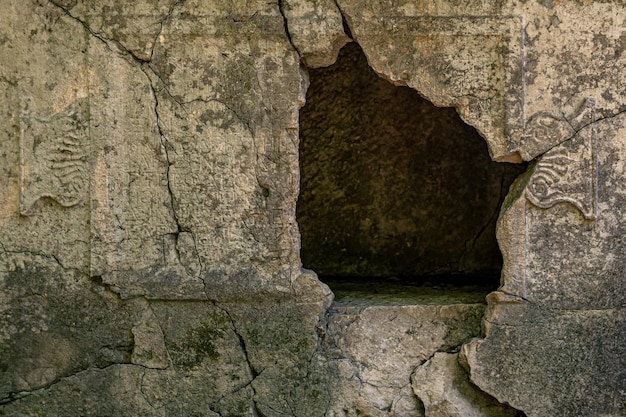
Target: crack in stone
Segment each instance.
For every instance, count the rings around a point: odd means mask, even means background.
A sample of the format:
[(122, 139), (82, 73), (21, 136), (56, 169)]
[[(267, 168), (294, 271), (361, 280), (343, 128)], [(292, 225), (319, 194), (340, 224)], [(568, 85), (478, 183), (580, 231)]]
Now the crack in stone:
[(575, 132), (570, 136), (555, 144), (549, 148), (534, 157), (531, 161), (537, 160), (547, 153), (551, 151), (561, 145), (576, 138), (577, 135), (584, 129), (595, 124), (618, 117), (621, 115), (626, 113), (626, 109), (622, 109), (615, 113), (607, 116), (603, 116), (581, 125), (581, 126), (576, 129), (569, 119), (563, 115), (564, 119), (572, 129)]
[(31, 256), (35, 256), (47, 259), (52, 261), (58, 265), (61, 269), (65, 270), (69, 270), (73, 271), (82, 272), (80, 269), (72, 267), (65, 266), (56, 255), (52, 254), (48, 254), (40, 252), (23, 250), (7, 250), (5, 246), (0, 241), (0, 248), (2, 253), (11, 254), (19, 254)]
[[(509, 407), (517, 413), (515, 417), (526, 417), (524, 413), (521, 410), (515, 409), (507, 403), (498, 399), (487, 391), (483, 391), (480, 387), (473, 383), (471, 379), (470, 371), (467, 367), (458, 361), (458, 364), (466, 376), (466, 381), (476, 390), (492, 398), (492, 400), (504, 406)], [(432, 360), (437, 353), (458, 354), (457, 362), (461, 356), (460, 349), (453, 351), (449, 351), (439, 350), (431, 355), (429, 358), (415, 368), (411, 373), (411, 379), (420, 367), (425, 366), (428, 362)], [(417, 399), (422, 408), (422, 412), (426, 415), (425, 403), (412, 389), (413, 396)], [(458, 346), (459, 348), (468, 342), (465, 342)], [(408, 385), (413, 386), (412, 382)], [(431, 407), (432, 405), (432, 398), (431, 400)]]
[(285, 13), (284, 12), (284, 7), (283, 0), (277, 0), (277, 4), (279, 12), (282, 18), (285, 34), (289, 43), (300, 59), (301, 59), (301, 56), (297, 48), (293, 42), (288, 26), (288, 20)]
[(448, 346), (443, 346), (434, 351), (432, 354), (425, 359), (418, 365), (415, 367), (411, 373), (411, 376), (419, 368), (428, 362), (432, 360), (437, 353), (443, 353), (452, 354), (459, 353), (463, 345), (464, 345), (472, 341), (476, 336), (473, 336), (456, 345)]
[(105, 37), (102, 33), (94, 31), (87, 23), (71, 13), (70, 10), (59, 4), (57, 0), (49, 0), (49, 3), (62, 10), (67, 16), (81, 24), (90, 34), (105, 44), (109, 50), (113, 51), (109, 44), (112, 43), (120, 50), (124, 53), (130, 55), (135, 60), (141, 63), (150, 63), (152, 60), (156, 43), (162, 31), (164, 25), (171, 17), (175, 8), (179, 5), (184, 3), (187, 0), (178, 0), (170, 4), (167, 14), (159, 22), (159, 30), (153, 40), (150, 52), (150, 56), (147, 60), (139, 57), (127, 48), (123, 43), (116, 39), (112, 39)]
[(163, 30), (165, 24), (172, 16), (174, 9), (178, 6), (184, 3), (187, 0), (178, 0), (171, 3), (169, 7), (167, 15), (159, 22), (159, 30), (155, 36), (153, 40), (150, 52), (150, 59), (146, 62), (151, 62), (153, 58), (154, 54), (155, 47), (160, 36)]
[[(515, 293), (507, 292), (505, 287), (501, 287), (497, 291), (511, 297), (515, 297), (515, 298), (523, 301), (529, 303), (534, 304), (533, 301), (521, 295)], [(500, 302), (496, 302), (495, 304), (501, 304)], [(522, 302), (517, 302), (520, 303)]]
[(206, 299), (209, 300), (208, 292), (208, 288), (206, 280), (203, 277), (205, 271), (205, 267), (199, 252), (197, 244), (196, 236), (193, 232), (189, 232), (193, 243), (194, 252), (198, 262), (200, 269), (198, 273), (196, 278), (201, 279), (203, 286), (203, 291)]
[[(237, 329), (235, 322), (229, 311), (215, 302), (212, 302), (214, 306), (224, 312), (229, 319), (231, 327), (238, 339), (239, 345), (244, 357), (247, 367), (248, 375), (250, 379), (246, 386), (250, 386), (252, 392), (251, 405), (251, 409), (253, 417), (266, 417), (259, 409), (256, 398), (256, 390), (252, 384), (257, 377), (264, 371), (262, 370), (258, 371), (251, 362), (244, 338)], [(244, 387), (238, 388), (240, 389), (246, 388)]]
[(105, 292), (109, 293), (115, 296), (118, 300), (122, 300), (121, 293), (114, 290), (110, 284), (106, 283), (103, 281), (103, 277), (99, 275), (95, 275), (97, 276), (90, 276), (90, 281), (95, 285), (104, 288)]
[(340, 6), (339, 5), (337, 0), (333, 0), (334, 3), (341, 16), (344, 33), (353, 41), (355, 41), (348, 23), (344, 13)]
[(81, 369), (68, 375), (56, 378), (55, 380), (44, 386), (30, 391), (23, 391), (12, 393), (11, 392), (7, 398), (0, 398), (0, 405), (7, 405), (21, 400), (35, 394), (44, 393), (48, 391), (55, 386), (71, 378), (79, 377), (82, 374), (91, 371), (105, 371), (109, 368), (120, 365), (131, 366), (135, 366), (139, 368), (157, 370), (140, 365), (128, 362), (115, 362), (102, 367), (90, 366), (84, 369)]
[(157, 92), (152, 83), (150, 81), (151, 94), (154, 104), (154, 112), (156, 119), (156, 125), (160, 139), (162, 148), (166, 159), (166, 171), (167, 187), (170, 198), (170, 204), (172, 215), (177, 227), (176, 238), (176, 244), (178, 239), (178, 234), (186, 230), (181, 226), (175, 208), (176, 204), (174, 193), (171, 184), (171, 179), (170, 170), (172, 163), (170, 158), (168, 146), (169, 146), (167, 139), (162, 129), (161, 124), (160, 117), (158, 109), (159, 105), (159, 101), (157, 96)]
[(94, 31), (88, 24), (72, 14), (69, 10), (55, 0), (48, 0), (50, 4), (62, 10), (68, 17), (81, 24), (88, 32), (90, 34), (105, 44), (109, 50), (111, 50), (108, 39), (107, 39), (99, 33)]
[[(132, 58), (137, 64), (139, 68), (146, 76), (151, 89), (151, 95), (154, 102), (154, 112), (156, 119), (156, 124), (160, 138), (162, 147), (164, 151), (167, 165), (166, 170), (167, 186), (170, 197), (170, 202), (172, 214), (178, 230), (174, 233), (176, 246), (178, 241), (178, 234), (184, 230), (181, 226), (175, 208), (175, 197), (171, 185), (170, 168), (172, 164), (170, 158), (167, 140), (161, 126), (158, 109), (159, 103), (156, 89), (150, 77), (145, 68), (146, 65), (151, 63), (156, 43), (166, 21), (171, 18), (175, 7), (187, 0), (179, 0), (170, 4), (168, 14), (161, 20), (159, 32), (155, 38), (152, 47), (150, 59), (146, 60), (137, 56), (120, 42), (114, 39), (109, 39), (96, 32), (85, 22), (75, 16), (68, 10), (54, 0), (50, 0), (50, 3), (59, 8), (69, 17), (78, 22), (93, 36), (104, 43), (111, 52), (112, 50), (110, 43), (114, 44), (120, 52)], [(171, 97), (171, 94), (167, 88), (165, 83), (157, 72), (149, 64), (150, 71), (163, 82), (164, 89)], [(180, 258), (180, 254), (176, 253)]]
[(144, 379), (146, 375), (146, 370), (144, 369), (141, 374), (140, 383), (140, 391), (142, 396), (146, 402), (151, 407), (156, 411), (161, 410), (168, 406), (168, 405), (173, 403), (176, 401), (174, 400), (170, 400), (158, 407), (153, 404), (150, 400), (148, 395), (146, 394), (145, 389)]
[[(143, 298), (147, 304), (147, 306), (154, 319), (153, 323), (158, 327), (160, 334), (162, 338), (163, 346), (165, 349), (169, 363), (166, 368), (155, 368), (144, 366), (147, 369), (160, 370), (164, 370), (171, 367), (173, 361), (170, 353), (167, 347), (167, 343), (165, 341), (165, 333), (162, 327), (152, 306), (152, 300), (148, 299), (144, 297), (137, 297), (139, 298)], [(131, 357), (132, 355), (132, 350), (134, 350), (134, 345), (131, 351)], [(167, 300), (168, 302), (172, 302), (172, 300)]]

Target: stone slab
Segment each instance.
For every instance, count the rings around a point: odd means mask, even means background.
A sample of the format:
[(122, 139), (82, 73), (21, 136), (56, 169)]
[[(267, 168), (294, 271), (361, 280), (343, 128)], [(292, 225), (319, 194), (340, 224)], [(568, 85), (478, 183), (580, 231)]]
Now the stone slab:
[(485, 306), (481, 303), (393, 305), (373, 305), (371, 301), (360, 305), (333, 304), (329, 311), (326, 342), (330, 357), (337, 368), (339, 379), (335, 381), (330, 409), (333, 416), (359, 415), (384, 416), (391, 414), (398, 416), (419, 416), (423, 414), (421, 401), (415, 396), (411, 387), (411, 375), (416, 368), (424, 363), (436, 352), (453, 351), (466, 341), (480, 334), (480, 320)]

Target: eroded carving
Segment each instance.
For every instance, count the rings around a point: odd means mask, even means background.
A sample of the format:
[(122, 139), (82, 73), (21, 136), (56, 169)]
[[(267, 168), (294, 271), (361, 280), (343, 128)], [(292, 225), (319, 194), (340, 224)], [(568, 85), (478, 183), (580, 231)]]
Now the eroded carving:
[(596, 187), (595, 146), (595, 126), (589, 126), (589, 128), (576, 133), (572, 127), (575, 136), (570, 140), (564, 142), (547, 152), (541, 157), (527, 186), (526, 193), (528, 200), (538, 207), (547, 209), (559, 203), (569, 203), (578, 208), (587, 219), (594, 219), (596, 215), (596, 202), (595, 193)]
[(569, 123), (567, 119), (563, 116), (548, 112), (541, 112), (533, 115), (528, 123), (524, 137), (524, 147), (528, 155), (540, 154), (548, 149), (552, 146), (561, 142), (574, 135), (575, 131)]
[(569, 165), (572, 161), (566, 149), (559, 149), (552, 153), (547, 154), (542, 159), (528, 185), (528, 198), (536, 205), (543, 208), (549, 208), (564, 198), (564, 182), (562, 180), (569, 170)]
[(595, 98), (591, 97), (586, 99), (575, 113), (567, 116), (545, 111), (539, 112), (532, 115), (525, 127), (520, 154), (524, 160), (529, 160), (543, 153), (574, 136), (578, 130), (596, 120), (595, 113), (595, 108), (596, 102)]
[(39, 199), (46, 197), (52, 198), (62, 207), (71, 207), (83, 202), (87, 194), (89, 175), (89, 166), (88, 161), (89, 153), (87, 101), (83, 100), (73, 104), (65, 111), (48, 116), (24, 113), (21, 118), (20, 140), (21, 150), (21, 185), (20, 214), (25, 215), (33, 215), (34, 205)]

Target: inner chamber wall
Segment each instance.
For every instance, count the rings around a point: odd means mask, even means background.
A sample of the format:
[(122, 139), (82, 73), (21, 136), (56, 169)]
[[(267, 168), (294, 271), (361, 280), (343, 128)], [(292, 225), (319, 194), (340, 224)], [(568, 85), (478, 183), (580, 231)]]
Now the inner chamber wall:
[(297, 216), (302, 238), (301, 257), (304, 266), (317, 272), (322, 280), (340, 277), (363, 278), (400, 278), (414, 281), (452, 278), (464, 284), (489, 282), (497, 286), (502, 265), (502, 258), (495, 237), (495, 225), (501, 204), (509, 186), (526, 167), (490, 161), (486, 144), (473, 127), (465, 124), (453, 108), (438, 108), (407, 87), (398, 87), (381, 78), (370, 68), (362, 51), (356, 43), (350, 43), (342, 49), (336, 63), (328, 68), (309, 69), (310, 81), (306, 104), (300, 112), (300, 154), (301, 188), (297, 208)]

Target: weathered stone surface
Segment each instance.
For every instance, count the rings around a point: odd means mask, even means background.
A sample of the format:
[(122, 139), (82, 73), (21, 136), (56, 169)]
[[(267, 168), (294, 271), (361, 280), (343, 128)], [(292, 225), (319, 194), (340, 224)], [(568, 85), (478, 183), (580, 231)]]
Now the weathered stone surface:
[(118, 297), (101, 286), (89, 281), (85, 276), (74, 270), (63, 268), (55, 259), (36, 254), (2, 252), (0, 256), (0, 377), (0, 402), (4, 402), (23, 392), (29, 392), (50, 386), (63, 378), (91, 367), (100, 368), (129, 361), (132, 353), (133, 341), (130, 330), (140, 319), (140, 302), (121, 303)]
[(458, 362), (458, 354), (452, 353), (437, 352), (430, 359), (415, 370), (411, 377), (411, 381), (414, 392), (423, 403), (426, 417), (514, 417), (518, 415), (517, 411), (501, 404), (470, 384), (467, 374)]
[(90, 282), (75, 271), (65, 271), (56, 263), (39, 255), (11, 254), (3, 253), (1, 259), (0, 277), (2, 326), (0, 330), (0, 415), (15, 416), (47, 415), (88, 416), (113, 415), (255, 415), (278, 416), (298, 409), (297, 415), (323, 415), (328, 403), (329, 374), (324, 359), (315, 352), (319, 343), (317, 330), (324, 304), (231, 304), (219, 305), (206, 301), (149, 301), (142, 299), (123, 300), (99, 283)]
[(150, 61), (155, 44), (164, 24), (171, 16), (179, 2), (170, 0), (159, 0), (147, 2), (127, 2), (120, 0), (89, 1), (85, 0), (55, 0), (54, 3), (85, 23), (94, 35), (103, 39), (112, 40), (120, 45), (134, 56), (143, 61)]
[(281, 3), (291, 40), (298, 51), (301, 58), (308, 68), (315, 68), (328, 66), (335, 62), (340, 50), (350, 39), (344, 31), (343, 18), (334, 0), (305, 0), (286, 0)]
[[(623, 205), (624, 178), (619, 155), (624, 152), (625, 119), (623, 115), (597, 122), (583, 129), (573, 138), (553, 151), (566, 153), (565, 169), (559, 170), (554, 163), (549, 165), (542, 158), (535, 169), (521, 182), (503, 214), (499, 227), (499, 239), (503, 246), (516, 249), (505, 255), (504, 286), (488, 298), (491, 306), (485, 317), (487, 339), (474, 341), (465, 351), (471, 368), (472, 381), (499, 399), (522, 409), (530, 416), (555, 415), (612, 415), (622, 411), (626, 380), (624, 356), (625, 331), (624, 308), (626, 289), (623, 272), (626, 268), (622, 254), (624, 229), (623, 217), (611, 208)], [(551, 169), (553, 188), (562, 191), (574, 190), (566, 194), (552, 193), (555, 201), (544, 210), (533, 203), (533, 180), (541, 171), (543, 164)], [(595, 213), (593, 219), (587, 219), (585, 206)], [(604, 137), (604, 141), (593, 140), (597, 135)], [(590, 166), (584, 173), (575, 169)], [(530, 396), (538, 401), (527, 402)], [(593, 192), (586, 187), (590, 181)]]
[[(217, 5), (184, 3), (173, 7), (153, 46), (149, 64), (132, 61), (128, 70), (132, 79), (125, 82), (115, 79), (118, 88), (128, 90), (133, 79), (142, 86), (129, 91), (142, 91), (137, 98), (120, 90), (96, 92), (94, 100), (112, 95), (122, 102), (113, 108), (137, 108), (145, 113), (133, 126), (149, 123), (140, 130), (149, 134), (142, 149), (134, 149), (122, 142), (103, 145), (127, 156), (112, 155), (106, 166), (121, 165), (97, 172), (95, 184), (106, 183), (109, 190), (95, 190), (94, 198), (102, 209), (95, 227), (107, 228), (120, 217), (124, 230), (109, 237), (96, 229), (93, 252), (100, 255), (93, 263), (97, 269), (104, 269), (103, 279), (118, 288), (123, 295), (144, 294), (155, 297), (215, 298), (214, 285), (230, 286), (229, 274), (241, 274), (273, 289), (282, 286), (288, 292), (290, 268), (285, 269), (271, 261), (291, 256), (295, 235), (282, 230), (289, 225), (288, 214), (293, 206), (293, 183), (275, 180), (291, 177), (290, 158), (298, 158), (289, 128), (296, 128), (295, 119), (302, 88), (297, 56), (289, 46), (277, 5), (261, 4), (248, 8), (243, 5)], [(119, 131), (121, 140), (129, 130), (117, 127), (115, 116), (99, 124), (107, 141), (111, 142), (110, 130)], [(278, 87), (271, 78), (278, 70), (285, 74)], [(103, 76), (117, 72), (104, 66)], [(145, 246), (145, 241), (154, 241), (154, 251)], [(240, 161), (236, 170), (231, 163), (234, 159)], [(124, 185), (132, 183), (130, 196)], [(147, 273), (153, 277), (151, 283), (144, 278)], [(136, 207), (153, 207), (154, 212)], [(238, 265), (245, 265), (248, 271), (241, 271)], [(235, 38), (233, 33), (246, 34)]]
[[(607, 309), (607, 315), (620, 318), (624, 291), (621, 238), (623, 221), (618, 208), (622, 199), (621, 164), (614, 156), (623, 152), (619, 133), (625, 99), (611, 87), (622, 82), (616, 66), (624, 63), (623, 29), (624, 9), (615, 2), (476, 2), (467, 6), (448, 0), (421, 5), (408, 5), (401, 1), (390, 5), (338, 2), (355, 40), (362, 46), (373, 69), (396, 83), (409, 85), (437, 104), (452, 104), (487, 139), (492, 157), (503, 160), (530, 159), (540, 156), (536, 165), (511, 193), (500, 223), (500, 245), (504, 254), (503, 291), (523, 298), (491, 297), (491, 302), (498, 305), (487, 314), (486, 323), (497, 322), (491, 313), (514, 308), (517, 313), (505, 325), (519, 330), (520, 337), (488, 326), (485, 342), (476, 342), (476, 353), (469, 365), (477, 370), (472, 381), (501, 400), (520, 408), (530, 415), (607, 415), (619, 413), (624, 399), (622, 364), (615, 356), (605, 355), (613, 372), (604, 372), (597, 366), (569, 372), (557, 349), (541, 356), (538, 346), (533, 357), (541, 357), (540, 366), (522, 368), (524, 383), (513, 382), (523, 364), (502, 367), (530, 340), (562, 340), (565, 351), (571, 348), (576, 361), (593, 356), (597, 345), (623, 346), (623, 324), (604, 338), (597, 333), (580, 341), (563, 341), (562, 332), (585, 331), (583, 324), (575, 319), (563, 329), (523, 325), (526, 313), (534, 317), (537, 311), (555, 312), (578, 311), (584, 316), (591, 311)], [(546, 385), (603, 387), (602, 397), (595, 389), (561, 391), (547, 395)], [(507, 376), (494, 376), (492, 369), (497, 367)], [(579, 23), (599, 18), (597, 26)], [(515, 309), (518, 302), (534, 313)], [(538, 403), (533, 400), (539, 396), (544, 399)], [(566, 377), (571, 385), (561, 383)], [(466, 64), (464, 71), (454, 72)]]
[[(554, 310), (520, 301), (496, 300), (492, 298), (490, 302), (495, 305), (487, 315), (487, 338), (483, 341), (476, 341), (463, 348), (471, 368), (471, 380), (487, 392), (519, 409), (523, 409), (527, 416), (554, 416), (587, 415), (610, 416), (623, 414), (624, 373), (625, 365), (623, 350), (625, 339), (624, 331), (626, 320), (623, 309), (583, 310)], [(532, 395), (535, 401), (528, 401)]]
[(169, 401), (167, 389), (176, 390), (178, 399), (170, 404), (163, 404), (168, 414), (175, 414), (175, 410), (193, 407), (197, 410), (208, 409), (222, 415), (227, 413), (244, 414), (254, 407), (254, 390), (249, 386), (254, 377), (249, 367), (245, 349), (227, 311), (206, 302), (173, 303), (169, 302), (154, 302), (153, 308), (164, 335), (165, 344), (175, 372), (169, 376), (157, 378), (157, 373), (146, 386), (146, 390), (156, 396), (165, 396), (162, 401)]
[[(480, 337), (462, 349), (472, 384), (530, 416), (614, 416), (624, 414), (625, 394), (625, 202), (626, 102), (623, 74), (626, 63), (626, 10), (620, 0), (457, 0), (365, 2), (357, 1), (227, 1), (7, 0), (0, 17), (0, 414), (9, 416), (202, 415), (294, 416), (424, 414), (414, 392), (428, 389), (408, 379), (415, 369), (434, 372), (438, 350), (455, 350), (469, 337)], [(296, 210), (299, 182), (298, 117), (308, 82), (304, 67), (330, 65), (348, 35), (361, 46), (373, 71), (395, 84), (412, 88), (436, 105), (451, 106), (486, 139), (491, 158), (502, 161), (534, 160), (528, 172), (510, 189), (498, 221), (498, 241), (503, 255), (502, 287), (488, 298), (482, 333), (478, 331), (479, 308), (431, 303), (358, 308), (325, 316), (333, 295), (311, 272), (302, 271)], [(444, 400), (450, 405), (466, 382), (457, 381)], [(437, 378), (456, 381), (452, 370)], [(419, 333), (405, 332), (422, 323)], [(397, 309), (397, 319), (383, 312)]]
[[(19, 5), (12, 2), (0, 18), (0, 96), (1, 117), (0, 168), (3, 177), (0, 183), (0, 244), (3, 251), (30, 252), (56, 258), (64, 267), (84, 270), (89, 265), (89, 223), (88, 168), (84, 163), (84, 157), (90, 153), (84, 125), (89, 113), (85, 105), (88, 95), (87, 87), (89, 74), (85, 51), (89, 39), (61, 11), (32, 2)], [(62, 152), (67, 152), (67, 161), (63, 160)], [(69, 206), (61, 211), (62, 205)]]
[(250, 385), (253, 389), (257, 415), (273, 416), (290, 415), (324, 415), (328, 407), (330, 392), (329, 383), (335, 376), (329, 371), (325, 359), (318, 351), (323, 324), (321, 317), (324, 311), (322, 304), (271, 303), (258, 305), (242, 304), (224, 304), (223, 307), (229, 311), (240, 336), (253, 378)]
[[(292, 279), (299, 274), (294, 210), (297, 191), (297, 143), (297, 111), (302, 101), (303, 82), (298, 57), (288, 40), (278, 5), (266, 3), (209, 5), (177, 2), (153, 8), (145, 4), (42, 3), (12, 8), (3, 27), (19, 24), (26, 36), (16, 38), (3, 52), (3, 77), (14, 130), (8, 132), (21, 148), (7, 147), (7, 203), (14, 202), (20, 185), (20, 209), (6, 225), (3, 243), (11, 249), (34, 237), (16, 214), (31, 216), (30, 223), (42, 222), (42, 229), (55, 227), (57, 222), (69, 222), (58, 232), (70, 235), (63, 242), (84, 242), (85, 248), (59, 246), (75, 259), (125, 297), (143, 295), (154, 298), (206, 298), (214, 285), (230, 286), (229, 274), (242, 274), (273, 291), (289, 292)], [(73, 58), (55, 63), (61, 49)], [(69, 208), (70, 216), (60, 216), (59, 206)], [(42, 18), (30, 19), (31, 5)], [(239, 168), (233, 171), (230, 160), (240, 160)], [(233, 286), (238, 298), (247, 289)], [(147, 41), (149, 56), (139, 50)], [(278, 81), (272, 77), (279, 71), (285, 75)], [(53, 91), (40, 101), (41, 91)], [(26, 233), (13, 232), (21, 227)]]
[[(623, 307), (626, 300), (626, 284), (622, 275), (626, 261), (619, 251), (623, 244), (624, 224), (622, 216), (611, 208), (622, 206), (626, 198), (622, 190), (625, 183), (621, 170), (621, 154), (626, 146), (623, 136), (626, 131), (626, 116), (621, 116), (604, 120), (584, 128), (573, 138), (552, 151), (562, 154), (564, 165), (561, 170), (549, 153), (539, 160), (520, 196), (509, 204), (509, 208), (504, 212), (499, 234), (504, 246), (511, 246), (507, 240), (522, 237), (527, 243), (527, 256), (508, 260), (516, 271), (505, 277), (504, 292), (556, 309), (599, 309)], [(552, 182), (546, 193), (553, 199), (547, 210), (535, 204), (535, 189), (542, 176)], [(522, 215), (523, 227), (512, 221), (512, 216)], [(596, 140), (600, 134), (605, 140)], [(579, 167), (587, 172), (580, 172)]]
[[(88, 416), (115, 415), (123, 416), (144, 415), (166, 416), (165, 412), (156, 411), (144, 396), (142, 392), (141, 382), (146, 372), (143, 368), (132, 365), (113, 365), (104, 369), (90, 369), (62, 380), (46, 390), (37, 391), (25, 398), (13, 402), (0, 409), (0, 415), (26, 417), (42, 415)], [(213, 416), (216, 414), (207, 414)]]
[(372, 305), (372, 301), (364, 300), (357, 303), (353, 301), (346, 305), (341, 301), (331, 307), (326, 338), (329, 354), (338, 371), (338, 380), (334, 381), (329, 415), (336, 416), (368, 415), (373, 416), (424, 416), (420, 401), (413, 394), (410, 381), (412, 372), (438, 351), (452, 351), (480, 332), (480, 321), (484, 308), (482, 303), (469, 304), (457, 301), (452, 304), (379, 305)]
[[(363, 48), (373, 69), (395, 83), (411, 86), (437, 105), (455, 105), (464, 120), (475, 127), (487, 141), (493, 159), (515, 161), (532, 159), (548, 147), (553, 134), (540, 139), (541, 144), (527, 142), (533, 135), (533, 119), (547, 112), (559, 118), (577, 117), (588, 96), (598, 98), (596, 119), (613, 115), (620, 111), (625, 101), (623, 93), (606, 87), (620, 84), (619, 67), (624, 61), (621, 25), (625, 14), (618, 2), (585, 2), (582, 8), (576, 3), (559, 3), (536, 1), (482, 1), (460, 2), (452, 0), (441, 0), (432, 2), (401, 2), (385, 3), (337, 2), (352, 32), (354, 38)], [(590, 30), (580, 23), (592, 15), (599, 20)], [(607, 64), (598, 67), (599, 61)]]
[(487, 2), (470, 6), (471, 13), (463, 13), (467, 6), (461, 6), (456, 2), (440, 1), (428, 11), (426, 6), (395, 5), (388, 9), (378, 4), (366, 5), (358, 2), (338, 1), (339, 5), (351, 29), (355, 41), (361, 45), (374, 70), (396, 84), (410, 86), (437, 106), (455, 106), (461, 117), (487, 139), (491, 155), (495, 160), (520, 161), (511, 145), (522, 135), (524, 120), (523, 66), (523, 21), (521, 16), (495, 14), (486, 11), (498, 7)]

